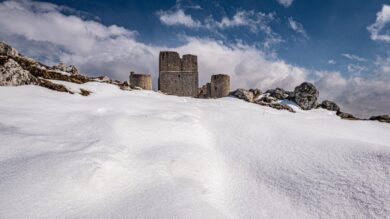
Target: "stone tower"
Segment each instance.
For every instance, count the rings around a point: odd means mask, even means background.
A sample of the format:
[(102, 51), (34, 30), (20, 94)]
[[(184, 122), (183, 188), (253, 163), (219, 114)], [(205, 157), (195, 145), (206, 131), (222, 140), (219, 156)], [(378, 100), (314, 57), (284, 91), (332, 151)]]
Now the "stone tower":
[(163, 92), (171, 95), (184, 96), (189, 96), (196, 97), (198, 94), (198, 75), (197, 56), (193, 55), (183, 55), (182, 59), (177, 52), (165, 51), (161, 51), (159, 58), (159, 72), (158, 89)]
[(220, 74), (216, 75), (212, 75), (210, 85), (210, 97), (213, 98), (219, 98), (228, 96), (230, 91), (230, 76), (225, 74)]
[(143, 89), (146, 90), (152, 90), (152, 78), (150, 74), (136, 74), (133, 72), (131, 72), (130, 75), (130, 87), (134, 89), (134, 88), (138, 87)]
[(212, 75), (211, 78), (211, 82), (207, 83), (200, 88), (198, 90), (198, 97), (201, 98), (219, 98), (229, 96), (230, 90), (230, 76), (225, 74), (220, 74), (216, 75)]

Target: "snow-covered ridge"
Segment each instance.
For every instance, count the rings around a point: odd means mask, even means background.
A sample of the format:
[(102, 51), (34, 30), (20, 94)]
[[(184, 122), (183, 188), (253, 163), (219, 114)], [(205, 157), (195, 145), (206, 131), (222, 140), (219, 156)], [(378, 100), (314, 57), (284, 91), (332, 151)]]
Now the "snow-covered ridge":
[[(84, 89), (73, 90), (59, 82), (71, 82), (77, 84), (83, 84), (89, 82), (97, 82), (113, 84), (124, 90), (132, 90), (127, 81), (123, 82), (112, 80), (106, 76), (96, 77), (90, 77), (81, 74), (75, 66), (62, 63), (51, 67), (24, 56), (15, 49), (0, 41), (0, 86), (36, 85), (61, 92), (66, 92), (71, 94), (78, 93), (84, 96), (90, 95), (91, 91)], [(268, 90), (263, 93), (259, 88), (247, 90), (243, 89), (238, 89), (232, 92), (231, 95), (243, 100), (260, 105), (274, 108), (280, 110), (286, 110), (291, 112), (295, 112), (290, 105), (294, 103), (304, 110), (310, 110), (316, 108), (323, 108), (331, 111), (335, 111), (338, 116), (344, 119), (355, 120), (363, 120), (348, 113), (342, 111), (338, 105), (332, 101), (326, 100), (321, 103), (317, 103), (319, 92), (312, 83), (304, 82), (292, 91), (286, 91), (280, 88)], [(390, 115), (371, 116), (369, 119), (384, 122), (390, 123)], [(197, 97), (202, 98), (202, 92), (200, 92)]]
[[(95, 81), (98, 82), (115, 84), (122, 89), (130, 89), (128, 84), (125, 82), (114, 81), (105, 76), (97, 77), (90, 77), (80, 74), (79, 70), (75, 66), (62, 63), (50, 67), (28, 57), (22, 55), (17, 50), (2, 42), (0, 42), (0, 86), (36, 85), (61, 92), (65, 92), (73, 94), (73, 92), (69, 90), (64, 86), (60, 84), (51, 82), (50, 80), (66, 81), (78, 84)], [(90, 91), (84, 90), (75, 91), (85, 96), (90, 94)]]
[(169, 96), (150, 91), (124, 91), (115, 85), (97, 82), (89, 82), (81, 84), (53, 80), (52, 83), (60, 83), (73, 91), (84, 89), (93, 92), (87, 97), (49, 90), (38, 86), (0, 87), (0, 218), (337, 218), (389, 218), (390, 209), (390, 124), (371, 121), (352, 121), (340, 119), (335, 112), (322, 109), (305, 111), (294, 105), (289, 105), (297, 112), (280, 111), (269, 107), (246, 103), (236, 98), (203, 99)]

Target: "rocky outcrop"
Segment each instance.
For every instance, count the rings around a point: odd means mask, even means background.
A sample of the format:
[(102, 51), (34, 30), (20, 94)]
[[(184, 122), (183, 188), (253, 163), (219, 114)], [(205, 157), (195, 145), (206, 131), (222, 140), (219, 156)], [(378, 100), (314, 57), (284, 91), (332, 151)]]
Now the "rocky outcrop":
[(294, 102), (304, 110), (310, 110), (316, 107), (317, 105), (317, 99), (319, 96), (319, 92), (315, 87), (314, 85), (308, 82), (305, 82), (295, 88), (293, 93), (294, 97)]
[(277, 89), (271, 89), (266, 91), (265, 93), (270, 95), (267, 96), (280, 100), (287, 99), (292, 99), (293, 97), (293, 92), (286, 91), (280, 88), (275, 88)]
[[(9, 86), (32, 85), (38, 85), (53, 90), (64, 92), (73, 93), (64, 86), (48, 80), (54, 80), (65, 81), (80, 84), (93, 81), (108, 83), (116, 85), (123, 90), (131, 90), (127, 82), (114, 81), (105, 76), (99, 77), (90, 77), (80, 74), (79, 70), (74, 66), (61, 63), (52, 67), (48, 66), (22, 55), (12, 47), (0, 41), (0, 86)], [(80, 94), (86, 96), (90, 94), (90, 92), (84, 89)]]
[(230, 93), (231, 96), (234, 96), (240, 99), (244, 100), (248, 102), (253, 102), (255, 97), (254, 93), (251, 91), (246, 90), (241, 88), (238, 89)]
[(2, 42), (0, 42), (0, 55), (7, 56), (15, 56), (19, 55), (18, 51), (10, 46)]
[(257, 89), (249, 89), (249, 92), (253, 93), (254, 99), (257, 99), (261, 94), (262, 96), (262, 91), (260, 89), (256, 88)]
[(266, 93), (262, 94), (262, 91), (259, 89), (252, 89), (248, 90), (242, 89), (238, 89), (234, 91), (229, 95), (236, 97), (245, 101), (257, 104), (263, 106), (265, 106), (280, 110), (287, 110), (291, 112), (296, 112), (289, 106), (278, 102), (278, 99), (270, 95), (270, 93)]
[(267, 106), (278, 110), (286, 110), (290, 112), (295, 113), (295, 112), (290, 106), (283, 104), (275, 102), (268, 103), (260, 101), (256, 102), (256, 103), (263, 106)]
[(381, 115), (377, 116), (373, 116), (368, 119), (371, 120), (383, 122), (390, 123), (390, 115)]
[(334, 102), (328, 100), (324, 100), (318, 107), (332, 111), (340, 111), (340, 107)]
[(72, 94), (74, 93), (69, 90), (63, 85), (54, 83), (50, 81), (43, 79), (38, 79), (38, 85), (42, 87), (48, 88), (48, 89), (60, 92), (64, 92)]
[(78, 69), (73, 65), (69, 65), (62, 63), (55, 65), (50, 69), (60, 71), (67, 73), (69, 73), (71, 75), (79, 75), (80, 73)]
[(11, 58), (9, 58), (2, 56), (4, 57), (0, 57), (0, 86), (16, 86), (32, 84), (38, 84), (38, 81), (36, 77), (32, 75), (29, 71), (24, 70), (16, 61)]
[(340, 118), (350, 120), (360, 120), (353, 115), (348, 113), (347, 113), (339, 111), (337, 111), (336, 116), (337, 114)]

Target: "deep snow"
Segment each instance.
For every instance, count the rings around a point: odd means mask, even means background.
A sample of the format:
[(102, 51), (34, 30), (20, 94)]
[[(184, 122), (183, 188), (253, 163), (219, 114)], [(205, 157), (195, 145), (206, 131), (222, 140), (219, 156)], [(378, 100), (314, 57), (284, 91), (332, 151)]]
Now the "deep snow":
[(36, 86), (0, 87), (0, 218), (390, 218), (390, 125), (373, 121), (344, 121), (327, 110), (302, 111), (296, 108), (296, 114), (244, 102), (230, 97), (216, 100), (207, 100), (170, 96), (148, 91), (122, 91), (112, 85), (101, 83), (90, 83), (79, 85), (62, 82), (76, 91), (80, 87), (94, 91), (91, 96), (85, 97), (52, 91)]

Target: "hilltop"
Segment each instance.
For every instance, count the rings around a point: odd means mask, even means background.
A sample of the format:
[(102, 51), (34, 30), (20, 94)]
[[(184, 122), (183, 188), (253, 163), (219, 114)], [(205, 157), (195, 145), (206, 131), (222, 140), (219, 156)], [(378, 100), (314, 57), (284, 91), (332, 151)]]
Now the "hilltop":
[[(308, 89), (315, 96), (316, 92), (310, 89), (309, 83), (298, 87), (297, 91), (292, 92), (275, 89), (264, 92), (240, 89), (233, 92), (232, 96), (216, 99), (207, 99), (172, 96), (153, 91), (132, 89), (124, 82), (84, 76), (68, 65), (49, 67), (31, 60), (31, 64), (23, 66), (17, 55), (0, 56), (2, 69), (10, 62), (17, 73), (8, 71), (15, 86), (0, 86), (0, 218), (387, 218), (390, 212), (390, 124), (375, 121), (342, 119), (337, 115), (340, 110), (328, 102), (319, 108), (297, 93)], [(305, 111), (302, 106), (312, 108)]]

